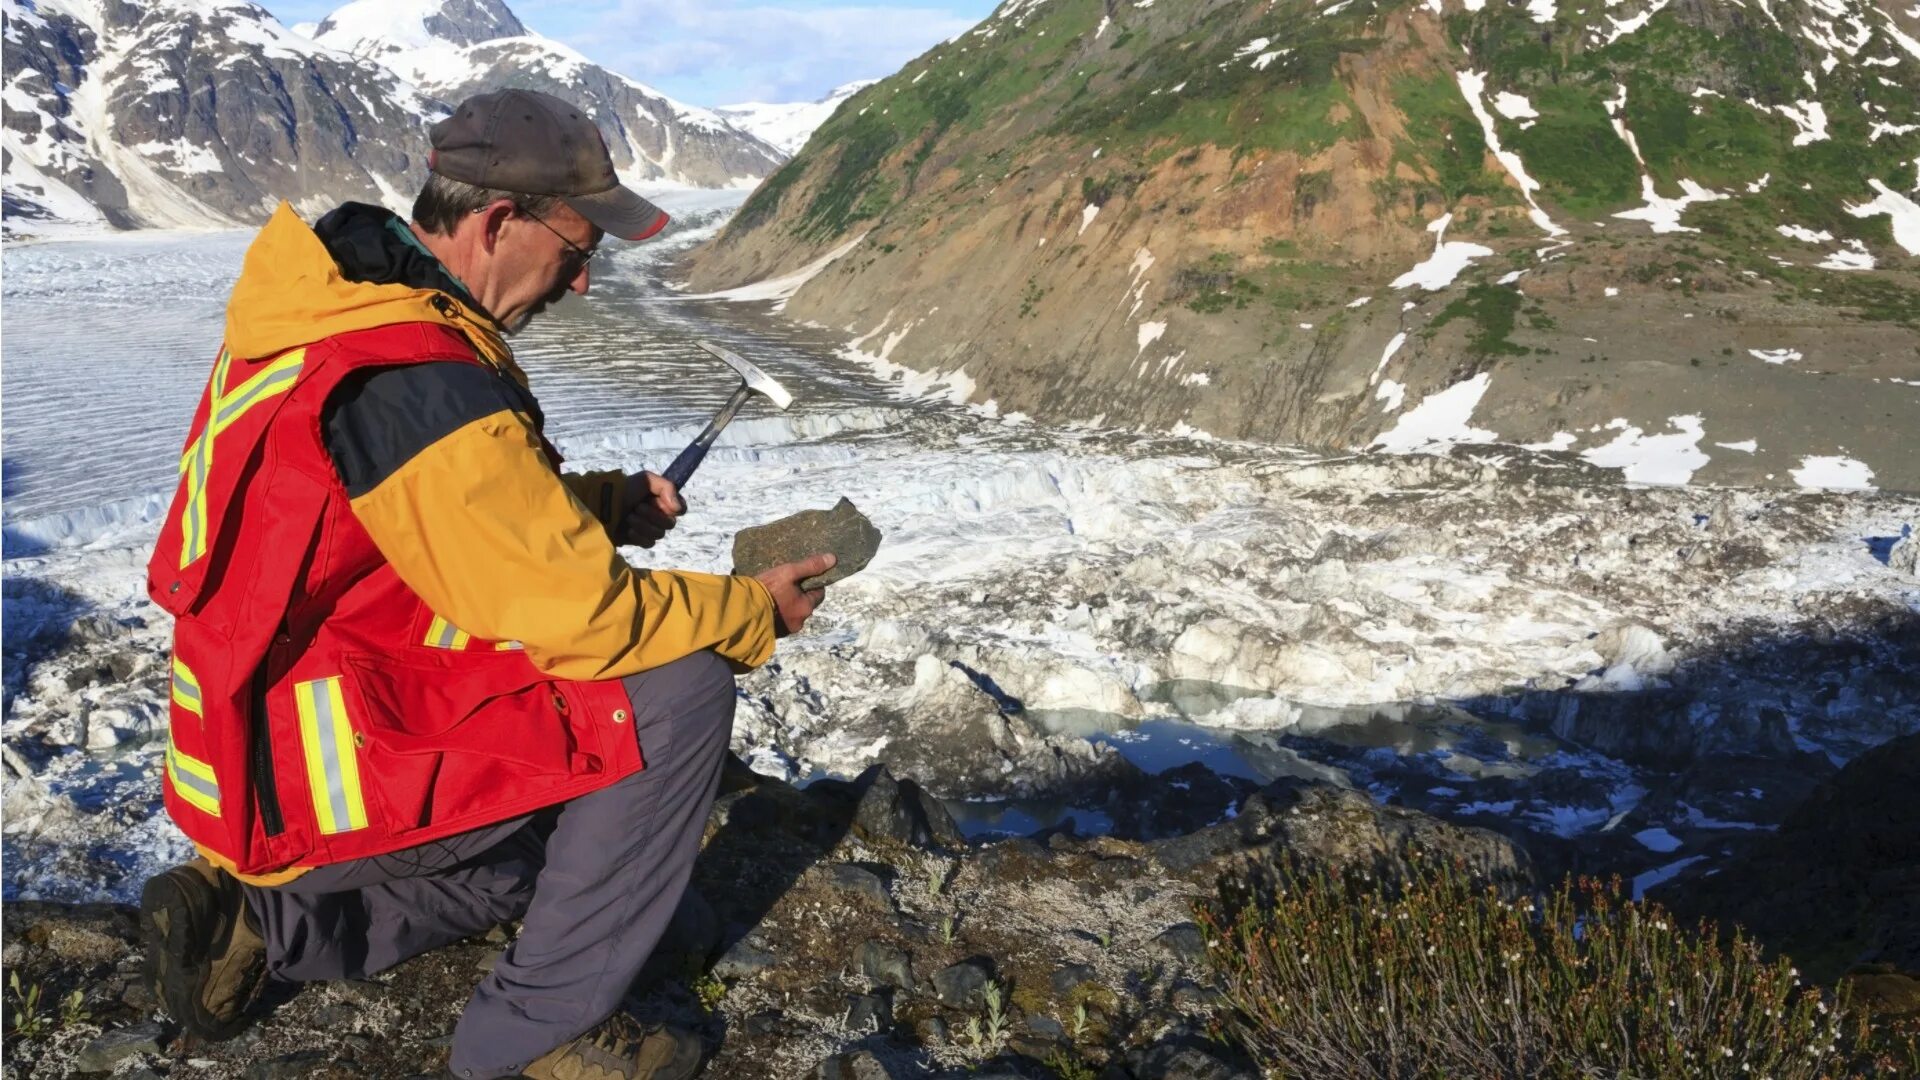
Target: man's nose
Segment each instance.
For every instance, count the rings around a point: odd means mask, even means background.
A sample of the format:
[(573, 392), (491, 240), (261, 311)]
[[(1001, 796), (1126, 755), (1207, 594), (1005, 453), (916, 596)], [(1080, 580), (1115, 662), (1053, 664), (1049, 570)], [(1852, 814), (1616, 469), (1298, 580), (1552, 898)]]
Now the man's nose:
[(590, 266), (582, 266), (579, 272), (568, 285), (569, 291), (584, 296), (589, 292), (589, 282)]

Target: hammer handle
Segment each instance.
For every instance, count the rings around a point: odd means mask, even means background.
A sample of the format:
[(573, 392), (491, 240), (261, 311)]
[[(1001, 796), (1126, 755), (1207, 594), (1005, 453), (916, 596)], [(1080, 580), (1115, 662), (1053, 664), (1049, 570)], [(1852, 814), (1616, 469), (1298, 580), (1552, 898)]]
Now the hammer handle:
[[(662, 474), (679, 489), (684, 487), (687, 481), (704, 459), (709, 448), (723, 428), (727, 426), (751, 396), (753, 391), (744, 382), (693, 442), (681, 452)], [(684, 513), (685, 501), (681, 499), (681, 508)]]

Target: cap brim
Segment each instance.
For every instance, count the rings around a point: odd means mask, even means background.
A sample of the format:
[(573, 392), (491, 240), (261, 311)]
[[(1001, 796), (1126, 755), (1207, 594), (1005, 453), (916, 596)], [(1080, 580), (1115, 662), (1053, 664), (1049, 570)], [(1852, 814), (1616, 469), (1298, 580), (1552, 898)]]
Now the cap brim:
[(566, 196), (563, 201), (589, 221), (610, 235), (630, 241), (644, 240), (660, 231), (669, 222), (669, 216), (655, 205), (624, 186), (617, 186), (591, 195)]

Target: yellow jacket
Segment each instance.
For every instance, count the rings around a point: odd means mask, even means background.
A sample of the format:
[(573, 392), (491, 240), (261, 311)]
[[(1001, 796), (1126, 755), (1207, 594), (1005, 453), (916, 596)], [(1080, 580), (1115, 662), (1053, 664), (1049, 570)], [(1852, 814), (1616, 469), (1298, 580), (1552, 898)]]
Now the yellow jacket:
[(744, 669), (764, 663), (774, 651), (774, 607), (768, 590), (753, 578), (633, 568), (618, 553), (608, 531), (623, 515), (624, 473), (562, 476), (544, 451), (539, 408), (496, 325), (391, 213), (350, 203), (310, 229), (283, 203), (250, 248), (227, 313), (227, 348), (236, 356), (261, 357), (347, 331), (421, 321), (450, 326), (462, 333), (489, 367), (435, 360), (378, 370), (363, 382), (333, 394), (323, 434), (357, 518), (400, 577), (435, 613), (474, 638), (519, 642), (534, 665), (562, 679), (620, 679), (708, 648)]

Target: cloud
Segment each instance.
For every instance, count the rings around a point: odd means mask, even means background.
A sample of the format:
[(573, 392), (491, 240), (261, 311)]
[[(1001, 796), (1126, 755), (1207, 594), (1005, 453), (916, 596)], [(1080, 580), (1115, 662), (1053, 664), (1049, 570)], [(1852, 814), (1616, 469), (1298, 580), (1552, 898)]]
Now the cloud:
[(620, 0), (597, 11), (577, 9), (568, 26), (542, 29), (607, 67), (694, 103), (712, 105), (748, 101), (815, 100), (840, 83), (892, 74), (914, 57), (976, 24), (993, 5), (964, 1), (951, 6), (773, 6), (726, 0)]

